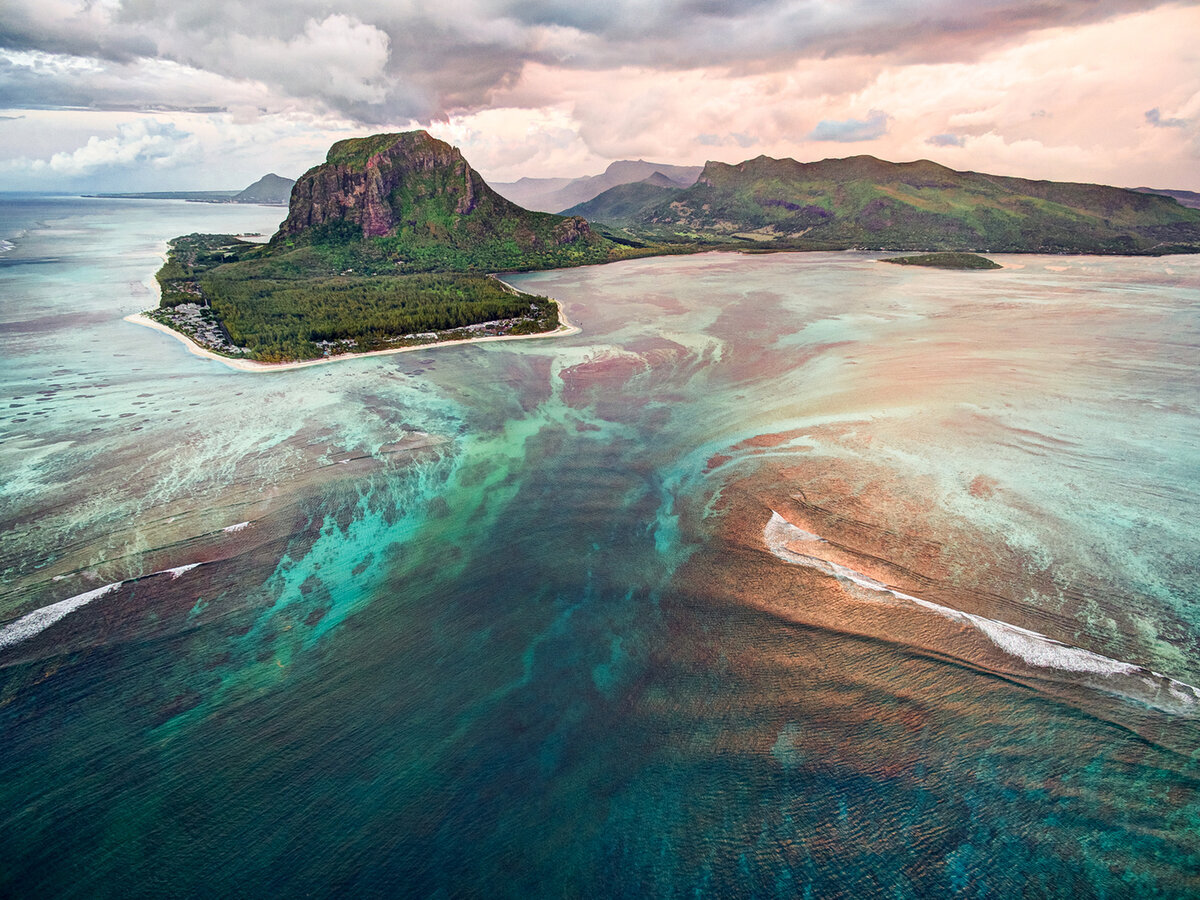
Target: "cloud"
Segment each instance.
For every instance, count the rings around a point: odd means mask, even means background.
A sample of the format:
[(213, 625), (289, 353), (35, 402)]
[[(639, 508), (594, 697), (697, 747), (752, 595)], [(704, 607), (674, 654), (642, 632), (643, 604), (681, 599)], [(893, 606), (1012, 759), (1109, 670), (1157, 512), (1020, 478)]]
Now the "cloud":
[(926, 141), (927, 144), (938, 147), (963, 147), (966, 143), (966, 138), (964, 135), (952, 133), (940, 133), (929, 137)]
[[(869, 152), (898, 161), (932, 154), (930, 136), (955, 135), (965, 142), (952, 152), (955, 164), (1006, 174), (1199, 188), (1200, 88), (1193, 37), (1200, 28), (1200, 3), (1145, 0), (1031, 3), (1027, 0), (928, 0), (915, 16), (913, 5), (851, 0), (750, 0), (735, 5), (708, 0), (610, 0), (603, 5), (567, 0), (456, 0), (452, 3), (340, 1), (334, 7), (311, 0), (188, 0), (6, 0), (0, 23), (0, 114), (30, 116), (0, 127), (0, 158), (50, 158), (117, 135), (116, 124), (148, 117), (171, 122), (202, 145), (208, 172), (187, 164), (152, 172), (174, 186), (228, 188), (234, 159), (239, 182), (273, 170), (295, 174), (320, 160), (333, 139), (421, 126), (461, 146), (471, 162), (495, 180), (599, 172), (612, 159), (637, 158), (694, 165), (712, 157), (733, 163), (757, 154), (815, 160), (850, 138), (867, 139), (879, 127)], [(1158, 121), (1183, 120), (1187, 127), (1151, 127), (1143, 114), (1152, 107), (1166, 111)], [(881, 124), (866, 111), (888, 111)]]
[(107, 169), (130, 169), (147, 166), (161, 168), (178, 163), (192, 148), (191, 134), (180, 130), (170, 123), (163, 123), (150, 119), (140, 119), (130, 123), (118, 125), (116, 136), (108, 138), (90, 137), (86, 144), (72, 151), (56, 153), (48, 159), (26, 161), (25, 165), (33, 174), (45, 171), (68, 177), (91, 174)]
[(721, 135), (710, 133), (703, 133), (696, 136), (695, 140), (697, 144), (708, 147), (729, 146), (734, 146), (744, 149), (754, 146), (758, 142), (756, 138), (750, 135), (738, 132)]
[(228, 75), (277, 84), (293, 96), (319, 97), (333, 107), (345, 104), (378, 104), (387, 98), (389, 85), (385, 70), (390, 54), (390, 39), (384, 31), (346, 15), (334, 14), (320, 20), (308, 19), (299, 34), (288, 40), (233, 34), (217, 52), (225, 54), (220, 68)]
[[(0, 31), (0, 50), (85, 60), (101, 71), (132, 69), (149, 61), (175, 64), (181, 68), (156, 90), (156, 102), (177, 108), (193, 104), (170, 97), (171, 87), (188, 94), (189, 81), (254, 83), (260, 107), (273, 111), (297, 100), (369, 125), (413, 117), (427, 121), (493, 107), (496, 93), (508, 90), (531, 64), (563, 70), (600, 71), (642, 66), (665, 74), (703, 67), (739, 74), (786, 72), (800, 60), (825, 61), (861, 55), (905, 64), (973, 60), (1044, 29), (1072, 27), (1160, 6), (1162, 0), (1094, 0), (1088, 3), (1031, 3), (1027, 0), (927, 0), (915, 16), (911, 3), (883, 4), (870, 0), (830, 4), (822, 0), (755, 0), (734, 5), (707, 0), (668, 0), (650, 5), (638, 0), (580, 3), (576, 0), (457, 0), (453, 3), (379, 2), (375, 0), (340, 0), (336, 13), (312, 0), (190, 0), (186, 3), (101, 0), (6, 0)], [(100, 86), (89, 91), (94, 108), (120, 108), (124, 100)], [(0, 92), (21, 103), (19, 91), (5, 89), (0, 75)], [(227, 106), (218, 91), (203, 106)]]
[(92, 110), (166, 111), (214, 112), (233, 106), (263, 106), (263, 86), (256, 82), (226, 78), (169, 61), (154, 59), (139, 59), (121, 63), (34, 51), (0, 53), (0, 109), (25, 110), (73, 108)]
[(808, 136), (809, 140), (844, 142), (856, 142), (874, 140), (886, 134), (890, 117), (880, 110), (872, 109), (865, 120), (855, 119), (835, 120), (829, 119), (821, 120)]
[(1189, 124), (1187, 119), (1179, 118), (1162, 118), (1159, 109), (1156, 107), (1145, 112), (1145, 120), (1154, 127), (1163, 128), (1184, 128)]

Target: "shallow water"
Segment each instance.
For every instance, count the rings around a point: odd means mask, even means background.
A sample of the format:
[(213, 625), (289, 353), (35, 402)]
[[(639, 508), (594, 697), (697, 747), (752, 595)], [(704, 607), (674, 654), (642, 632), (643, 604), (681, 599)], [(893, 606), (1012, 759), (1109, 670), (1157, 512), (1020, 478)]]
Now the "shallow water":
[[(0, 883), (5, 893), (51, 896), (353, 894), (967, 896), (1190, 895), (1199, 889), (1198, 719), (1186, 686), (1200, 684), (1195, 508), (1200, 470), (1200, 260), (1000, 256), (1001, 272), (949, 272), (876, 265), (871, 254), (706, 255), (519, 276), (517, 286), (563, 299), (583, 334), (562, 339), (423, 351), (264, 375), (233, 372), (121, 317), (154, 303), (150, 279), (164, 238), (191, 231), (271, 231), (279, 209), (63, 198), (0, 206), (0, 352), (0, 568)], [(1107, 659), (1116, 670), (1033, 661), (996, 637), (1026, 636), (1049, 661)], [(817, 541), (789, 532), (767, 533), (774, 513)]]

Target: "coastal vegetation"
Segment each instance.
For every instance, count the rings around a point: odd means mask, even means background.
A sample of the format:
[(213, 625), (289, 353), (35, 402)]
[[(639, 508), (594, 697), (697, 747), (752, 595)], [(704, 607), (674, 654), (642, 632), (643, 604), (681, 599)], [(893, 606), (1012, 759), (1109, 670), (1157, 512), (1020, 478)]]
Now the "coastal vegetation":
[(154, 319), (181, 331), (207, 348), (231, 356), (270, 362), (308, 359), (348, 352), (362, 352), (473, 336), (535, 333), (555, 330), (559, 324), (557, 305), (550, 299), (517, 292), (497, 279), (478, 274), (446, 272), (380, 276), (348, 274), (321, 274), (318, 268), (272, 258), (264, 247), (220, 235), (194, 235), (175, 239), (158, 277), (162, 299)]
[(977, 254), (954, 252), (939, 252), (935, 253), (886, 258), (880, 261), (897, 265), (931, 267), (949, 269), (991, 270), (1003, 268), (1000, 264)]

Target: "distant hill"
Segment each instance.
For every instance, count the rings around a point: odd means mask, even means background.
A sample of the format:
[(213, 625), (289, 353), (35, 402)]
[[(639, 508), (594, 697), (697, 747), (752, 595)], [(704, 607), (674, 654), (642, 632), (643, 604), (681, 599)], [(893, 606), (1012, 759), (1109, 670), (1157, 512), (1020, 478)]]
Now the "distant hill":
[(639, 182), (616, 186), (587, 201), (565, 210), (564, 214), (581, 216), (591, 221), (614, 225), (626, 225), (636, 221), (644, 211), (663, 201), (670, 195), (683, 189), (675, 182), (663, 183), (664, 176), (652, 177)]
[(618, 185), (639, 182), (658, 174), (680, 187), (687, 187), (694, 183), (703, 169), (699, 166), (678, 166), (643, 161), (620, 160), (610, 164), (603, 174), (572, 179), (553, 178), (549, 179), (523, 178), (513, 183), (496, 183), (491, 186), (502, 196), (529, 209), (550, 212), (561, 212), (585, 202)]
[(177, 191), (155, 192), (105, 193), (87, 196), (110, 199), (131, 199), (182, 200), (194, 202), (219, 203), (241, 203), (263, 205), (287, 205), (294, 180), (285, 178), (272, 173), (264, 176), (248, 187), (240, 191)]
[(233, 197), (233, 202), (242, 203), (251, 203), (267, 205), (288, 205), (294, 180), (271, 173), (266, 175)]
[(1051, 182), (955, 171), (927, 160), (897, 164), (866, 156), (807, 163), (762, 156), (734, 165), (709, 161), (693, 187), (655, 195), (652, 185), (596, 197), (589, 205), (572, 209), (608, 226), (620, 226), (637, 237), (697, 241), (751, 242), (782, 248), (817, 249), (983, 250), (1017, 252), (1152, 253), (1200, 252), (1200, 211), (1187, 209), (1167, 197), (1100, 185)]
[(653, 174), (637, 183), (645, 184), (658, 187), (663, 187), (671, 189), (680, 189), (689, 185), (678, 182), (659, 171), (656, 170)]
[(1173, 198), (1183, 206), (1194, 209), (1200, 209), (1200, 193), (1183, 190), (1157, 189), (1146, 187), (1138, 187), (1131, 189), (1138, 192), (1157, 194)]

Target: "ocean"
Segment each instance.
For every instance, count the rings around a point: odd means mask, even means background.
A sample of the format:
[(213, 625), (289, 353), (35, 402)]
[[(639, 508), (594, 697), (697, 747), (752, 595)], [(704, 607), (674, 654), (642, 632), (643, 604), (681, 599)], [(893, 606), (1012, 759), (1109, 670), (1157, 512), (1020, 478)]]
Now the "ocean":
[(168, 238), (189, 232), (272, 233), (280, 208), (8, 195), (0, 212), (0, 895), (25, 897), (430, 896), (1188, 897), (1200, 890), (1200, 257), (996, 256), (1000, 271), (947, 271), (882, 265), (879, 253), (701, 254), (509, 277), (514, 286), (560, 299), (581, 334), (555, 339), (432, 349), (272, 373), (244, 373), (190, 354), (176, 339), (122, 320), (154, 304), (153, 276)]

